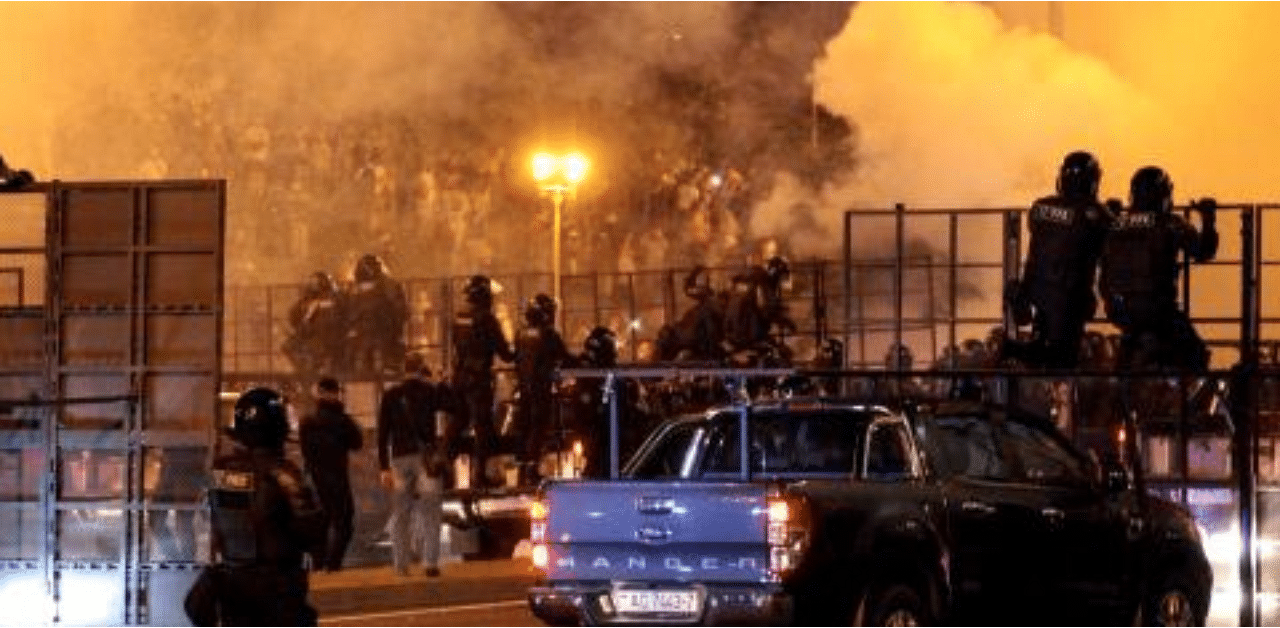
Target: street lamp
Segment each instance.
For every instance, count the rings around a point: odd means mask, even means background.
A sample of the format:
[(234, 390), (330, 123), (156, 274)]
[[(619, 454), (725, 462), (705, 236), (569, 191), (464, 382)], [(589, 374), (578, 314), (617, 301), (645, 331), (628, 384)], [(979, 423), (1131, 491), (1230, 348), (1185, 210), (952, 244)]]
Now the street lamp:
[[(565, 196), (573, 194), (578, 183), (584, 178), (589, 166), (585, 157), (575, 152), (560, 156), (547, 153), (539, 153), (533, 157), (531, 165), (534, 177), (543, 192), (551, 196), (553, 203), (553, 248), (552, 255), (553, 297), (559, 306), (561, 302), (561, 212)], [(561, 305), (556, 311), (563, 310)]]

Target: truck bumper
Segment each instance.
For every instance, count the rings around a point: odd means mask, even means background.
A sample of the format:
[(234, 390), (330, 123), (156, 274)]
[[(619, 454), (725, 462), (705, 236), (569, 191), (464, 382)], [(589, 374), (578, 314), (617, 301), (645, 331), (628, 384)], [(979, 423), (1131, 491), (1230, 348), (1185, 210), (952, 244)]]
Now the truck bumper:
[(609, 583), (557, 583), (530, 588), (528, 596), (531, 610), (535, 616), (551, 625), (786, 625), (793, 622), (793, 598), (778, 585), (760, 584), (698, 584), (706, 592), (701, 613), (695, 616), (621, 615), (613, 612), (613, 605), (609, 602), (610, 588)]

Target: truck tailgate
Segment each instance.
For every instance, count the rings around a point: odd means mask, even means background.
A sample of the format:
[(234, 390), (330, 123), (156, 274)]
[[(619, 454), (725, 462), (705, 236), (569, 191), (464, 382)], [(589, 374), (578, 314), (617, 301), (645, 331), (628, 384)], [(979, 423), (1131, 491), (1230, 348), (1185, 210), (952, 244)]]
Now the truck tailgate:
[(762, 582), (768, 579), (767, 513), (766, 486), (737, 483), (682, 482), (577, 482), (549, 485), (544, 499), (548, 510), (548, 555), (547, 576), (549, 580), (590, 580)]

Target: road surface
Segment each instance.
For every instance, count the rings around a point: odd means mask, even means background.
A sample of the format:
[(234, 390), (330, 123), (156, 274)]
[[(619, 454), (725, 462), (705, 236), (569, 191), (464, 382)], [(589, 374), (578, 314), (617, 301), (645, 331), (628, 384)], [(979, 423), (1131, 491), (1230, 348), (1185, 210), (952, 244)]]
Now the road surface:
[(421, 607), (388, 611), (343, 614), (330, 617), (321, 616), (320, 626), (539, 626), (544, 625), (531, 614), (526, 599), (517, 599), (455, 605)]

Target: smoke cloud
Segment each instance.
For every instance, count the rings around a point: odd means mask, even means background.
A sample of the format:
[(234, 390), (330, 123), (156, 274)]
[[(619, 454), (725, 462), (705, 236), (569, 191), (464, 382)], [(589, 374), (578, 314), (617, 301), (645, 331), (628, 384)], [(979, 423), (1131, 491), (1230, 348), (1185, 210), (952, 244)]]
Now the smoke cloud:
[[(857, 175), (816, 195), (801, 186), (784, 186), (755, 213), (754, 229), (763, 232), (785, 229), (796, 206), (815, 206), (827, 231), (838, 235), (842, 211), (851, 208), (889, 208), (900, 202), (910, 207), (1021, 207), (1052, 190), (1058, 164), (1065, 153), (1082, 148), (1096, 153), (1103, 167), (1102, 195), (1124, 199), (1130, 174), (1146, 164), (1161, 165), (1173, 176), (1178, 203), (1208, 195), (1227, 201), (1266, 201), (1280, 197), (1280, 163), (1268, 158), (1269, 149), (1280, 144), (1280, 130), (1272, 122), (1280, 93), (1280, 77), (1268, 67), (1280, 46), (1271, 34), (1280, 21), (1280, 7), (1266, 3), (914, 3), (869, 2), (858, 5), (817, 64), (816, 90), (819, 103), (857, 124)], [(884, 240), (882, 232), (865, 233), (864, 245)]]

